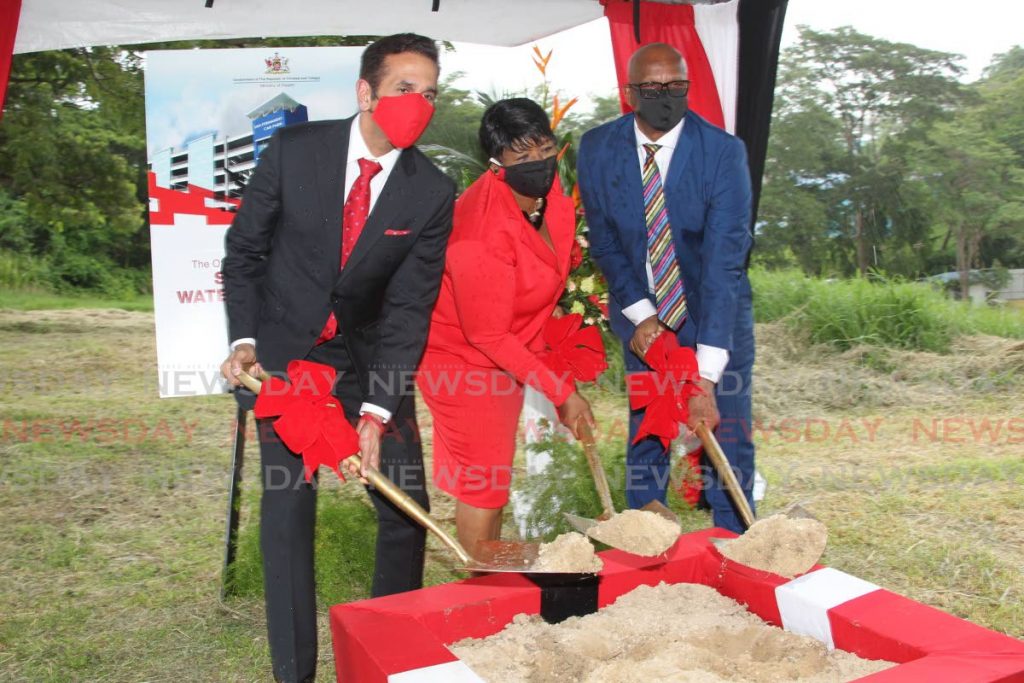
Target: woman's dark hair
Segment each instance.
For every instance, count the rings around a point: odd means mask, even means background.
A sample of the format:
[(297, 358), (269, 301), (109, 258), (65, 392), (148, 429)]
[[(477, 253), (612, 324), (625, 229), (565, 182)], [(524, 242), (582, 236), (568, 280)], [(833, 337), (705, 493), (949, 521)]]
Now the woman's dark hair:
[(490, 157), (497, 159), (506, 150), (519, 151), (533, 144), (554, 140), (548, 115), (540, 105), (528, 98), (511, 98), (495, 102), (484, 113), (479, 130), (479, 141), (485, 153)]
[(427, 37), (411, 33), (402, 33), (383, 37), (369, 45), (364, 51), (361, 57), (359, 77), (367, 81), (375, 92), (378, 87), (383, 74), (385, 58), (392, 55), (410, 52), (416, 53), (428, 58), (440, 69), (438, 51), (437, 47), (433, 40)]

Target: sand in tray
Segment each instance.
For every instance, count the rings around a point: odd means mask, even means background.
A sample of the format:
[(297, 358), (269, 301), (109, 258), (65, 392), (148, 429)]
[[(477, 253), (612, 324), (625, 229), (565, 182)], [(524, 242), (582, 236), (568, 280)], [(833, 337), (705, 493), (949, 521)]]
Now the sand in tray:
[(603, 562), (596, 556), (594, 548), (590, 541), (583, 535), (575, 532), (569, 532), (558, 536), (553, 542), (541, 544), (537, 560), (533, 566), (533, 570), (573, 573), (597, 573), (603, 568)]
[(668, 550), (678, 539), (681, 530), (679, 525), (655, 513), (641, 510), (625, 510), (587, 530), (589, 536), (612, 547), (643, 556), (657, 556)]
[(790, 578), (809, 571), (823, 554), (827, 540), (827, 527), (816, 519), (795, 519), (777, 514), (756, 522), (741, 536), (722, 545), (719, 552), (735, 562)]
[(732, 600), (701, 584), (661, 584), (655, 587), (640, 586), (600, 612), (549, 626), (537, 616), (518, 615), (503, 631), (486, 639), (466, 639), (449, 648), (488, 683), (632, 683), (638, 681), (667, 681), (693, 683), (829, 683), (852, 680), (892, 667), (892, 663), (864, 660), (843, 651), (828, 652), (823, 644), (809, 637), (798, 636), (769, 625)]

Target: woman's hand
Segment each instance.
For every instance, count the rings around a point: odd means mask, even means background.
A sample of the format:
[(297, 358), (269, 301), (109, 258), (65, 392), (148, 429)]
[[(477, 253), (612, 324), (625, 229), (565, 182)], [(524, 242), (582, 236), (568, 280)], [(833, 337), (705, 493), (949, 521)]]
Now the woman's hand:
[(593, 431), (596, 427), (595, 420), (589, 402), (578, 392), (574, 391), (558, 409), (559, 416), (562, 424), (569, 428), (575, 438), (580, 439), (578, 427), (580, 420), (585, 421)]

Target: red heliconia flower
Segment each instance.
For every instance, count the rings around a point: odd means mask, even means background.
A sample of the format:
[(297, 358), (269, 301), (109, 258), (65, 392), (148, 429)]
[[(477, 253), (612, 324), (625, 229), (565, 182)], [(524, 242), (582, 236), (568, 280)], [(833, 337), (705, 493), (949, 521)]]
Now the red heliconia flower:
[(294, 360), (287, 365), (288, 381), (274, 377), (264, 381), (253, 412), (257, 418), (277, 417), (273, 424), (274, 429), (286, 447), (302, 456), (307, 483), (321, 464), (332, 469), (344, 480), (340, 467), (343, 460), (359, 451), (358, 434), (349, 422), (339, 399), (332, 394), (336, 373), (334, 369), (325, 365), (308, 361)]
[(689, 451), (679, 462), (678, 466), (684, 475), (680, 480), (677, 491), (686, 503), (692, 508), (696, 507), (700, 499), (700, 495), (703, 488), (703, 481), (701, 475), (701, 458), (703, 451), (702, 446), (698, 446), (693, 450)]
[(579, 268), (583, 262), (583, 253), (582, 248), (576, 240), (573, 240), (570, 253), (570, 272)]

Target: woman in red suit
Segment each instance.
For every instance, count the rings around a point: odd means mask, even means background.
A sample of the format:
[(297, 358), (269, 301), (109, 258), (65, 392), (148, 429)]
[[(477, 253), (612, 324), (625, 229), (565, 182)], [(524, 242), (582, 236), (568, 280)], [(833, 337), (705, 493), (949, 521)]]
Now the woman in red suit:
[(495, 102), (484, 114), (480, 129), (480, 143), (490, 158), (490, 168), (457, 200), (441, 288), (417, 382), (433, 418), (433, 468), (435, 485), (456, 497), (456, 522), (459, 541), (472, 554), (478, 541), (500, 537), (503, 507), (508, 501), (515, 442), (525, 385), (533, 386), (558, 406), (561, 421), (574, 431), (580, 418), (594, 424), (589, 404), (575, 389), (573, 378), (554, 374), (538, 356), (544, 349), (542, 330), (555, 311), (567, 279), (575, 227), (574, 205), (557, 184), (557, 148), (547, 115), (539, 105), (524, 97)]

